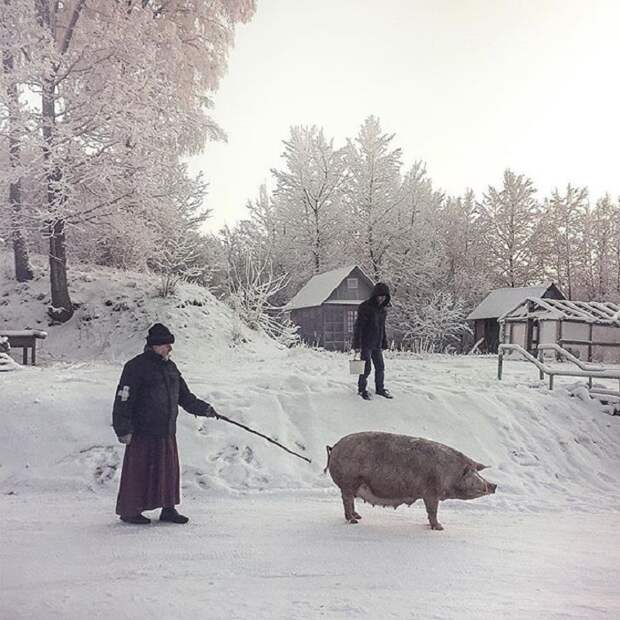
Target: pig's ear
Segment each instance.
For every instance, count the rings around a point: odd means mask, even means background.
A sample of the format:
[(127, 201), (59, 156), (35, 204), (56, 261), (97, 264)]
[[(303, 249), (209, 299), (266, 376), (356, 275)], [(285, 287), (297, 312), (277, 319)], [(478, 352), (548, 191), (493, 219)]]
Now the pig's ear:
[(484, 470), (485, 469), (489, 467), (489, 466), (480, 463), (476, 463), (475, 465), (475, 469), (478, 471)]

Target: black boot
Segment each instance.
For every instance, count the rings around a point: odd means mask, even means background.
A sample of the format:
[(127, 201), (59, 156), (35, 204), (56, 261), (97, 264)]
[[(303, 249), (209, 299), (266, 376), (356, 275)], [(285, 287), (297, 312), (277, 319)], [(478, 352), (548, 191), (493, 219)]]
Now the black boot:
[(365, 400), (370, 400), (370, 395), (367, 390), (363, 390), (359, 392), (359, 395)]
[(188, 522), (189, 518), (185, 516), (180, 514), (174, 507), (162, 508), (159, 520), (161, 521), (174, 523), (179, 524), (184, 524)]
[(393, 399), (393, 397), (387, 389), (383, 388), (384, 389), (378, 389), (376, 390), (376, 394), (385, 398), (389, 399)]
[(139, 524), (143, 525), (150, 524), (151, 520), (141, 514), (131, 516), (121, 515), (120, 518), (122, 522), (133, 524)]

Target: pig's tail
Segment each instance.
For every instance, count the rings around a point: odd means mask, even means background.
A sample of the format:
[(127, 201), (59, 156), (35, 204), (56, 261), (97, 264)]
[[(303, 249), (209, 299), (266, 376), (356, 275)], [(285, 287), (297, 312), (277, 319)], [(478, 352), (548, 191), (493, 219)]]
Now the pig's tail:
[(323, 473), (326, 473), (328, 470), (329, 466), (330, 456), (332, 449), (332, 447), (327, 445), (326, 447), (327, 455), (327, 463), (323, 471)]

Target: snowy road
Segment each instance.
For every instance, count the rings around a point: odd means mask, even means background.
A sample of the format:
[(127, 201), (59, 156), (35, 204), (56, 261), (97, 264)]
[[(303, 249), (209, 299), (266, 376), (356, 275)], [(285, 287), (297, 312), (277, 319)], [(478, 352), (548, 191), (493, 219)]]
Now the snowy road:
[(3, 497), (2, 570), (2, 617), (8, 620), (110, 618), (307, 619), (311, 618), (530, 619), (620, 618), (620, 593), (617, 569), (620, 565), (620, 516), (616, 513), (560, 513), (496, 510), (491, 497), (468, 503), (443, 503), (439, 511), (445, 532), (429, 531), (422, 504), (394, 512), (360, 504), (363, 522), (356, 526), (344, 524), (339, 497), (334, 492), (256, 494), (240, 497), (202, 495), (186, 499), (182, 508), (193, 518), (187, 527), (156, 523), (138, 528), (122, 524), (113, 517), (113, 494), (49, 495)]

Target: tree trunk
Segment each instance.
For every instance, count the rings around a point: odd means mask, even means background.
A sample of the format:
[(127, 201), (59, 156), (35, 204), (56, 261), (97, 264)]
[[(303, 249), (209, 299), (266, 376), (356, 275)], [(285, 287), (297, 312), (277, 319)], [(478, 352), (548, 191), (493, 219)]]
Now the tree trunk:
[(11, 236), (13, 244), (15, 275), (17, 282), (24, 282), (33, 279), (33, 272), (31, 268), (25, 239), (23, 234), (22, 209), (21, 175), (17, 172), (20, 165), (20, 147), (18, 129), (16, 125), (19, 112), (19, 102), (17, 85), (11, 77), (14, 67), (14, 60), (12, 52), (4, 49), (2, 57), (3, 71), (7, 80), (7, 92), (9, 113), (8, 117), (9, 149), (9, 162), (12, 174), (9, 186), (9, 206), (11, 213)]
[[(59, 64), (52, 64), (42, 84), (41, 106), (43, 145), (43, 154), (47, 184), (47, 200), (50, 217), (48, 223), (51, 306), (47, 313), (57, 322), (67, 322), (72, 316), (74, 312), (67, 285), (65, 228), (64, 217), (65, 213), (66, 195), (61, 185), (63, 178), (63, 171), (55, 149), (54, 138), (56, 123), (56, 80)], [(50, 3), (46, 0), (35, 0), (35, 6), (40, 26), (48, 30), (53, 39), (56, 39), (56, 22), (57, 14), (61, 6), (60, 2)], [(62, 56), (66, 53), (70, 45), (75, 28), (86, 0), (77, 0), (72, 9), (58, 51)]]
[(509, 285), (511, 288), (515, 288), (516, 286), (515, 272), (514, 259), (512, 253), (512, 249), (509, 258), (509, 271), (508, 269), (509, 277)]
[(619, 206), (618, 219), (616, 226), (616, 237), (617, 241), (616, 248), (616, 289), (619, 294), (620, 292), (620, 208)]
[(314, 235), (314, 245), (313, 249), (314, 259), (314, 273), (316, 274), (320, 273), (321, 265), (321, 235), (319, 223), (319, 215), (318, 208), (315, 204), (313, 211), (315, 228)]
[(48, 312), (51, 318), (59, 322), (65, 322), (70, 319), (73, 314), (73, 306), (68, 292), (66, 268), (66, 251), (64, 225), (63, 220), (59, 220), (49, 225), (50, 241), (49, 263), (50, 267), (51, 301), (51, 306)]
[(367, 235), (368, 251), (372, 269), (373, 274), (376, 282), (380, 280), (380, 268), (379, 261), (374, 250), (374, 244), (373, 231), (370, 225), (367, 231)]
[(67, 281), (66, 262), (65, 224), (62, 217), (66, 197), (60, 185), (62, 178), (62, 171), (58, 163), (50, 161), (53, 148), (53, 129), (55, 125), (55, 100), (54, 95), (55, 85), (54, 78), (45, 81), (42, 93), (42, 108), (44, 144), (43, 148), (44, 160), (46, 164), (47, 190), (47, 200), (50, 213), (50, 221), (48, 225), (49, 243), (49, 262), (50, 272), (51, 306), (48, 312), (51, 318), (62, 323), (67, 321), (73, 316), (73, 305), (70, 298)]
[(11, 211), (12, 224), (11, 225), (11, 233), (13, 246), (15, 273), (16, 280), (19, 282), (25, 282), (33, 279), (33, 272), (30, 263), (26, 242), (21, 229), (21, 184), (18, 179), (15, 183), (11, 183), (9, 189), (9, 203)]

